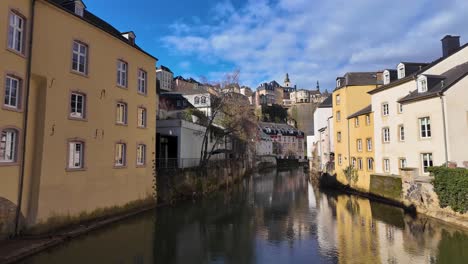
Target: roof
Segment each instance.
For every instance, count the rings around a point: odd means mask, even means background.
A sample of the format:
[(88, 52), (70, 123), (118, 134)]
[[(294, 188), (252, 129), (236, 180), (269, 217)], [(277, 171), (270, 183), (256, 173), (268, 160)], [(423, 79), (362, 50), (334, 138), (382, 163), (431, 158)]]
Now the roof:
[(204, 89), (199, 88), (195, 89), (191, 89), (184, 91), (179, 92), (183, 95), (187, 95), (204, 94), (209, 94), (209, 92)]
[(75, 14), (73, 9), (73, 5), (70, 5), (75, 1), (71, 0), (45, 0), (57, 7), (67, 12), (104, 31), (138, 50), (156, 60), (158, 60), (157, 58), (150, 54), (145, 51), (137, 45), (133, 43), (133, 44), (126, 38), (122, 36), (123, 33), (118, 30), (114, 27), (97, 16), (85, 9), (82, 17)]
[(459, 81), (464, 78), (468, 75), (468, 61), (451, 69), (440, 75), (425, 75), (428, 79), (428, 92), (419, 93), (417, 89), (413, 91), (408, 95), (400, 100), (399, 101), (400, 103), (404, 103), (422, 100), (435, 97), (444, 92), (450, 88)]
[(373, 94), (389, 89), (398, 85), (401, 84), (405, 83), (411, 80), (417, 75), (431, 68), (435, 65), (443, 61), (453, 55), (459, 51), (464, 49), (464, 48), (468, 47), (468, 43), (467, 43), (463, 45), (458, 49), (453, 51), (450, 55), (445, 57), (441, 57), (434, 61), (417, 71), (412, 73), (412, 74), (405, 77), (401, 79), (396, 80), (386, 85), (381, 86), (368, 92), (369, 94)]
[(163, 65), (162, 66), (161, 64), (160, 69), (165, 71), (168, 72), (173, 73), (169, 68)]
[(330, 95), (317, 107), (320, 108), (331, 108), (332, 106), (332, 102), (333, 100), (332, 95)]
[(285, 123), (279, 123), (263, 122), (259, 122), (259, 125), (263, 132), (269, 135), (275, 135), (279, 134), (286, 135), (303, 136), (304, 134), (303, 132)]
[(364, 108), (349, 116), (348, 117), (347, 119), (351, 119), (359, 116), (372, 113), (372, 105), (369, 105)]
[(340, 89), (346, 86), (355, 86), (372, 85), (376, 85), (380, 84), (381, 81), (377, 79), (377, 72), (349, 72), (344, 75), (344, 77), (340, 77), (336, 78), (339, 79), (343, 80), (340, 87), (338, 87), (334, 90), (336, 90)]

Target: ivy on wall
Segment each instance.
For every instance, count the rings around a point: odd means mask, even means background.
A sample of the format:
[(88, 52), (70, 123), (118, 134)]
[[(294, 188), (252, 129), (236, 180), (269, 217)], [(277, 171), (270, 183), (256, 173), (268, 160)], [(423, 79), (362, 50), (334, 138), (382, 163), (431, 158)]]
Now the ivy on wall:
[(440, 201), (440, 205), (442, 208), (450, 206), (453, 210), (457, 212), (464, 213), (468, 212), (468, 170), (463, 168), (432, 167), (428, 169), (434, 176), (433, 184)]

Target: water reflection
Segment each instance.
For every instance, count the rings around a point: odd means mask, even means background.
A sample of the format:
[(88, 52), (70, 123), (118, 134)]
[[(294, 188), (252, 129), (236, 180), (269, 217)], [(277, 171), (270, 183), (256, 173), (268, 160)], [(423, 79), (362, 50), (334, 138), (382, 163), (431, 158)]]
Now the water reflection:
[(320, 192), (309, 184), (302, 170), (280, 172), (272, 171), (255, 175), (230, 191), (218, 194), (202, 201), (186, 203), (173, 208), (164, 208), (112, 226), (25, 261), (24, 263), (176, 263), (464, 263), (468, 258), (468, 234), (426, 218), (413, 218), (404, 214), (402, 210), (354, 196)]

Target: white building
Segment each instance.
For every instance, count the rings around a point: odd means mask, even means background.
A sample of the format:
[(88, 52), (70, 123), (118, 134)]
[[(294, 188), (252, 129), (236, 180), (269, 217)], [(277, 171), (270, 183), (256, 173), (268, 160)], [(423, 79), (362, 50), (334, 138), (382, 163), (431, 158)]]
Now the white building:
[(273, 146), (273, 154), (277, 156), (277, 158), (284, 159), (290, 158), (302, 160), (305, 156), (304, 141), (304, 133), (291, 126), (287, 124), (281, 123), (259, 122), (259, 125), (263, 132), (271, 138)]
[(468, 111), (468, 91), (467, 87), (468, 83), (468, 63), (468, 44), (460, 48), (458, 37), (447, 36), (442, 40), (444, 56), (430, 64), (416, 67), (411, 63), (412, 73), (405, 63), (400, 63), (397, 68), (398, 74), (398, 79), (369, 92), (372, 96), (372, 109), (374, 109), (375, 169), (376, 173), (395, 174), (400, 174), (400, 167), (410, 167), (418, 169), (420, 175), (428, 175), (425, 169), (429, 166), (440, 166), (448, 161), (456, 163), (460, 167), (464, 167), (468, 161)]
[(158, 79), (160, 84), (160, 89), (164, 91), (169, 91), (169, 92), (173, 90), (173, 72), (168, 68), (162, 65), (158, 68), (156, 70), (157, 77), (157, 81)]
[(273, 143), (272, 139), (259, 128), (258, 133), (256, 145), (256, 155), (258, 156), (262, 156), (273, 155)]
[[(332, 97), (331, 95), (325, 99), (317, 108), (314, 113), (314, 118), (313, 116), (314, 124), (314, 136), (309, 141), (309, 135), (307, 141), (308, 157), (309, 159), (313, 158), (312, 154), (314, 150), (314, 146), (318, 146), (320, 132), (323, 128), (327, 128), (329, 134), (332, 130), (333, 123), (331, 120), (333, 115), (332, 104)], [(326, 148), (331, 152), (333, 152), (333, 133), (331, 133), (330, 138), (329, 146)], [(322, 153), (318, 153), (319, 157)]]
[(191, 104), (196, 108), (201, 111), (205, 113), (207, 117), (211, 117), (212, 113), (211, 109), (212, 95), (207, 91), (203, 89), (190, 89), (192, 90), (188, 90), (181, 92), (182, 94), (189, 102)]

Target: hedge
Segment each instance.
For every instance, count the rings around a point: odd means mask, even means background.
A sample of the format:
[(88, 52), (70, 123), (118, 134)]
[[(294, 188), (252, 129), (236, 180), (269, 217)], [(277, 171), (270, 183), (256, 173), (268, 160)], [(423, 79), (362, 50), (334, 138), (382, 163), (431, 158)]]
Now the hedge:
[(449, 206), (456, 212), (464, 213), (468, 211), (468, 170), (461, 168), (433, 167), (428, 169), (434, 176), (433, 184), (440, 201), (440, 206), (443, 208)]

